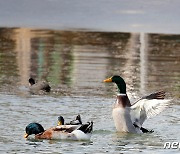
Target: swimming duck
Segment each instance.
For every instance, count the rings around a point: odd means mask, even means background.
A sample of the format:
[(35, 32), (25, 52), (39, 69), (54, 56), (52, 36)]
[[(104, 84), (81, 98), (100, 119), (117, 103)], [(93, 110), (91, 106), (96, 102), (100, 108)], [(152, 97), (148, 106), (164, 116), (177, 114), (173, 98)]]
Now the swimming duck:
[(113, 76), (103, 81), (106, 82), (113, 82), (117, 85), (119, 93), (117, 96), (116, 102), (113, 105), (113, 109), (112, 114), (116, 129), (120, 132), (140, 133), (151, 132), (144, 128), (142, 126), (145, 120), (153, 116), (157, 115), (165, 109), (169, 104), (170, 100), (166, 100), (164, 99), (165, 95), (165, 92), (163, 91), (156, 92), (149, 95), (143, 97), (134, 103), (132, 105), (126, 93), (126, 84), (123, 78), (119, 76)]
[(61, 139), (78, 140), (90, 140), (91, 134), (92, 134), (93, 126), (93, 122), (88, 122), (88, 123), (81, 125), (63, 125), (50, 128), (46, 130), (44, 130), (43, 126), (41, 124), (37, 123), (31, 123), (25, 127), (27, 128), (25, 129), (26, 133), (24, 136), (26, 138), (28, 138), (29, 135), (35, 134), (35, 139)]
[(58, 117), (58, 122), (57, 126), (64, 125), (64, 118), (61, 116)]
[(82, 123), (81, 116), (79, 115), (77, 115), (75, 119), (69, 122), (71, 123), (68, 124), (73, 125), (82, 125)]
[(35, 94), (39, 92), (40, 91), (46, 92), (50, 92), (51, 88), (47, 82), (43, 81), (36, 83), (35, 84), (35, 80), (32, 78), (29, 79), (30, 88), (30, 92)]
[(66, 124), (64, 125), (82, 125), (82, 123), (81, 116), (79, 115), (77, 115), (75, 119), (75, 120), (70, 121), (70, 122), (65, 124), (64, 122), (64, 118), (61, 116), (58, 117), (58, 125), (57, 123), (58, 126)]

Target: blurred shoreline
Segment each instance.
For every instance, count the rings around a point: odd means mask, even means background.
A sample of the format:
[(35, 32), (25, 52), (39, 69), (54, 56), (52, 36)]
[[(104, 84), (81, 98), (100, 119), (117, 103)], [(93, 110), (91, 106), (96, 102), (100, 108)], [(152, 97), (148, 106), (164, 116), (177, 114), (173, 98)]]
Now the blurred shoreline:
[(138, 0), (134, 1), (130, 0), (93, 0), (89, 1), (85, 0), (75, 0), (77, 1), (70, 0), (66, 1), (62, 0), (30, 0), (32, 1), (16, 0), (15, 3), (11, 0), (7, 0), (5, 1), (0, 1), (0, 12), (1, 16), (0, 21), (0, 27), (5, 27), (10, 28), (14, 27), (40, 29), (66, 30), (71, 31), (85, 31), (108, 32), (120, 32), (141, 33), (174, 34), (180, 34), (180, 22), (179, 17), (180, 11), (179, 7), (180, 5), (180, 1), (176, 0), (171, 1), (169, 0), (156, 0), (146, 1)]

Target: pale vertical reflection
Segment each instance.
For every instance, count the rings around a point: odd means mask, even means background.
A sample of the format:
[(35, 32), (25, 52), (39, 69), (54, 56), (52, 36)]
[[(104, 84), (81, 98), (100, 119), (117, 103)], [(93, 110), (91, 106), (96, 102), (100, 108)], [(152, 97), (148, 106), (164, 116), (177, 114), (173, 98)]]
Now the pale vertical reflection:
[(18, 66), (21, 85), (26, 85), (30, 74), (30, 68), (31, 48), (31, 42), (32, 34), (30, 29), (22, 28), (20, 28), (16, 30), (16, 34), (15, 38), (16, 42), (16, 49), (15, 49), (17, 53), (17, 60)]
[(148, 62), (147, 53), (147, 46), (148, 38), (147, 34), (143, 33), (140, 33), (140, 92), (143, 93), (145, 92), (147, 80), (147, 71), (148, 67), (147, 69), (148, 65), (147, 67)]
[[(126, 75), (129, 77), (126, 78), (128, 89), (131, 89), (132, 91), (133, 87), (133, 77), (138, 75), (135, 74), (137, 73), (136, 70), (136, 65), (134, 63), (134, 57), (135, 57), (139, 56), (137, 55), (139, 47), (138, 49), (137, 44), (139, 44), (139, 34), (137, 33), (131, 33), (131, 36), (129, 40), (128, 45), (129, 50), (127, 50), (126, 55), (127, 58), (128, 56), (127, 61), (127, 63), (125, 65), (125, 69), (130, 71), (126, 71)], [(131, 84), (131, 88), (130, 86)]]
[[(101, 48), (95, 47), (94, 48), (89, 46), (75, 46), (74, 49), (73, 53), (74, 55), (74, 65), (73, 76), (74, 84), (72, 84), (76, 87), (100, 87), (102, 86), (102, 82), (106, 76), (107, 72), (108, 59), (104, 57), (109, 57), (108, 52)], [(100, 51), (102, 52), (97, 52)]]

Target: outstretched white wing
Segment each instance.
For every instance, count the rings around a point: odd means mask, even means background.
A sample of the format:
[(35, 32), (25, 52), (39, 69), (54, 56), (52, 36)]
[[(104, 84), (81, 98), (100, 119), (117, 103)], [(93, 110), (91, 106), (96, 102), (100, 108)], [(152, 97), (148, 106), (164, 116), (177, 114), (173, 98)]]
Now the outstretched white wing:
[(146, 99), (142, 99), (140, 100), (135, 104), (131, 106), (131, 116), (132, 122), (139, 126), (140, 127), (141, 127), (145, 120), (149, 118), (157, 115), (165, 109), (169, 104), (171, 100), (163, 99), (149, 99), (151, 100)]
[(133, 105), (140, 101), (140, 100), (145, 99), (151, 100), (152, 99), (164, 99), (165, 95), (165, 91), (158, 91), (153, 93), (152, 93), (148, 95), (141, 98), (135, 102), (134, 101)]

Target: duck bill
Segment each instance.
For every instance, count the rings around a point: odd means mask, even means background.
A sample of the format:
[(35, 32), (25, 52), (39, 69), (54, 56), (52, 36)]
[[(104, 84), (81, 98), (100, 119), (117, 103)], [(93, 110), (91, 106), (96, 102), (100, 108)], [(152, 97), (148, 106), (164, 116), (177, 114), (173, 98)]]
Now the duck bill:
[(24, 136), (24, 138), (27, 138), (29, 135), (26, 133)]
[(105, 79), (104, 82), (112, 82), (112, 78), (107, 78), (109, 79)]

